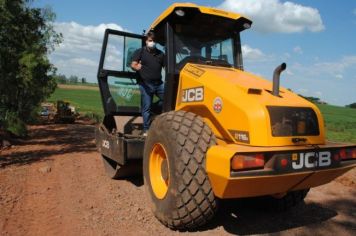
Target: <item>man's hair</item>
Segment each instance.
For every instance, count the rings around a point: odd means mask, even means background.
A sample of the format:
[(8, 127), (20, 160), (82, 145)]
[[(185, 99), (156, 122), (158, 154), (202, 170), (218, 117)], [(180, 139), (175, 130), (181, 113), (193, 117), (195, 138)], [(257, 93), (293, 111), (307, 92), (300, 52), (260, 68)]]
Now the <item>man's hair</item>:
[(155, 39), (155, 35), (153, 31), (149, 31), (145, 36), (146, 41), (149, 37), (150, 38), (153, 40)]

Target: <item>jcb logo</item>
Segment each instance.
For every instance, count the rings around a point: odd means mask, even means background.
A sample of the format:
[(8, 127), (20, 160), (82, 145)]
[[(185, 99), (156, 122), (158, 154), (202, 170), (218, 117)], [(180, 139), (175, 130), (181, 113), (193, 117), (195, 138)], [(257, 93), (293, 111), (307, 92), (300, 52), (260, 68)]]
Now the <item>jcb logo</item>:
[(107, 149), (111, 148), (110, 147), (110, 144), (108, 140), (103, 140), (102, 143), (102, 147), (106, 148)]
[(203, 101), (204, 99), (204, 88), (202, 87), (198, 87), (196, 88), (191, 88), (183, 90), (182, 102), (190, 102)]
[[(324, 151), (322, 152), (316, 152), (300, 153), (298, 158), (297, 154), (293, 154), (292, 161), (292, 165), (293, 169), (302, 169), (304, 166), (305, 168), (322, 167), (329, 166), (331, 163), (331, 153), (328, 151)], [(296, 160), (293, 159), (298, 159)]]

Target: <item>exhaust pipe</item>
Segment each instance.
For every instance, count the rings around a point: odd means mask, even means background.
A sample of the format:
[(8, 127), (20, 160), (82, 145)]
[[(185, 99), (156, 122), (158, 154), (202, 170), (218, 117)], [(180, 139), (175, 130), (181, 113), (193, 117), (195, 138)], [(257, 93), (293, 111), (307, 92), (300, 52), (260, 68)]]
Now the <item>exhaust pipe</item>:
[(281, 72), (285, 70), (287, 66), (286, 63), (283, 63), (277, 67), (274, 71), (273, 76), (273, 88), (272, 93), (273, 95), (278, 97), (279, 95), (279, 90), (280, 76)]

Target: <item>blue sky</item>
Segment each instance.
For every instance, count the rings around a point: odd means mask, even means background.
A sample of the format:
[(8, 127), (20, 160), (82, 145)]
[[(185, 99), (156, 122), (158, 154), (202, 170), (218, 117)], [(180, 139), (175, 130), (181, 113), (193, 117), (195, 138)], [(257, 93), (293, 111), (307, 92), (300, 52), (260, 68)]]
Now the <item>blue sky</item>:
[[(316, 96), (331, 104), (340, 105), (345, 105), (356, 101), (356, 1), (317, 0), (311, 1), (294, 0), (289, 2), (280, 0), (241, 0), (197, 1), (191, 0), (190, 2), (219, 8), (244, 14), (254, 21), (251, 29), (243, 32), (241, 36), (243, 46), (245, 70), (249, 71), (270, 79), (274, 68), (282, 62), (286, 62), (288, 66), (287, 70), (282, 76), (281, 86), (289, 88), (298, 93), (308, 96)], [(58, 72), (68, 76), (72, 74), (87, 78), (90, 82), (95, 82), (96, 73), (103, 32), (106, 27), (140, 33), (149, 26), (156, 17), (174, 1), (160, 1), (156, 0), (148, 1), (139, 0), (133, 1), (124, 1), (104, 0), (100, 1), (68, 0), (38, 0), (32, 5), (37, 6), (51, 6), (57, 15), (55, 28), (64, 34), (64, 42), (50, 57), (51, 61), (58, 67)]]

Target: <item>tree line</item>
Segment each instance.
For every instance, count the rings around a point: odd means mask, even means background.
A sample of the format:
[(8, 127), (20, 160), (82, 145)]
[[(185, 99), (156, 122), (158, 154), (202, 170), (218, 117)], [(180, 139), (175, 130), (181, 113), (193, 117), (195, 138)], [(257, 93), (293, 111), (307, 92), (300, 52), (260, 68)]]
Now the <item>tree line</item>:
[(345, 106), (347, 107), (356, 109), (356, 102), (354, 103), (352, 103), (348, 105)]
[(58, 84), (75, 84), (80, 83), (84, 84), (88, 82), (87, 81), (85, 77), (79, 78), (78, 76), (72, 75), (68, 77), (62, 74), (59, 74), (54, 76), (55, 80)]
[(328, 104), (320, 99), (321, 98), (310, 96), (304, 96), (300, 94), (297, 94), (301, 97), (302, 97), (307, 100), (315, 104)]
[(61, 34), (55, 32), (53, 24), (56, 16), (50, 8), (37, 8), (32, 6), (33, 0), (0, 0), (0, 88), (0, 130), (5, 130), (13, 134), (20, 136), (26, 135), (26, 124), (32, 122), (37, 113), (37, 109), (42, 101), (49, 97), (54, 91), (56, 87), (56, 81), (54, 76), (56, 72), (56, 68), (49, 61), (48, 56), (63, 39)]
[[(298, 94), (298, 95), (311, 102), (315, 104), (327, 104), (327, 103), (321, 100), (319, 99), (321, 98), (310, 96), (304, 96), (300, 94)], [(345, 105), (345, 107), (352, 108), (356, 108), (356, 103), (352, 103), (348, 105)]]

